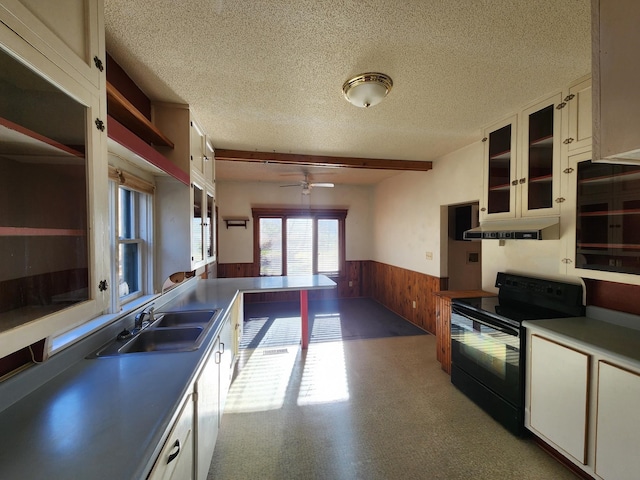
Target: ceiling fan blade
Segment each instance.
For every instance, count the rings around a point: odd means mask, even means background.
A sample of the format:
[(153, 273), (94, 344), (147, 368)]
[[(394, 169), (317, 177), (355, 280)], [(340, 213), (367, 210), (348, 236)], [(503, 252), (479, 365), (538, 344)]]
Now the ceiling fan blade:
[(310, 183), (310, 186), (315, 188), (316, 187), (322, 187), (333, 188), (335, 184), (331, 183)]
[(280, 185), (280, 187), (299, 187), (303, 185), (299, 183), (296, 184), (290, 184), (284, 185)]

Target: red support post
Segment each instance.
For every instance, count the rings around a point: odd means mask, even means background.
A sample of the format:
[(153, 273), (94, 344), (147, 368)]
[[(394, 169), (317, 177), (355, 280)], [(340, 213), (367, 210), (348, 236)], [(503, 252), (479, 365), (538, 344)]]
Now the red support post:
[(300, 290), (300, 301), (301, 315), (302, 345), (302, 349), (307, 349), (309, 342), (309, 336), (308, 313), (308, 290)]

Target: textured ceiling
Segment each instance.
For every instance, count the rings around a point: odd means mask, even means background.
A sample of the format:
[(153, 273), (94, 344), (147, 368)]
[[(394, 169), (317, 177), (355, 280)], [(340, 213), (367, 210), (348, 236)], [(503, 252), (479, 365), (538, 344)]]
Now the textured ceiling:
[[(301, 0), (297, 1), (213, 0), (105, 0), (107, 50), (152, 100), (188, 103), (217, 148), (323, 155), (412, 160), (432, 160), (478, 140), (482, 127), (590, 72), (590, 0), (368, 0)], [(386, 100), (371, 109), (356, 108), (345, 101), (340, 88), (347, 78), (370, 70), (390, 74), (395, 85)], [(219, 176), (233, 168), (221, 168)]]

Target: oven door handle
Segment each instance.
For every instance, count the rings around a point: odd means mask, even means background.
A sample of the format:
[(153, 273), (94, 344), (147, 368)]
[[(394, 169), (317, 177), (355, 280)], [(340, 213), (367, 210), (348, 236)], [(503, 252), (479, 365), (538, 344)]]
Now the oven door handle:
[(491, 321), (486, 320), (484, 316), (482, 318), (468, 315), (459, 309), (452, 305), (452, 312), (462, 316), (473, 322), (477, 322), (481, 324), (494, 329), (503, 333), (513, 336), (519, 336), (519, 332), (517, 329), (510, 327), (506, 325), (499, 325)]

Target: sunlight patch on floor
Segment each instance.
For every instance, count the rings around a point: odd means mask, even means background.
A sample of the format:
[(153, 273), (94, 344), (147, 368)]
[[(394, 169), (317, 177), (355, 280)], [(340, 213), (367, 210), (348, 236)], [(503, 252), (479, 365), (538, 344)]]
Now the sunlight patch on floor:
[(342, 342), (329, 342), (310, 345), (307, 352), (298, 397), (298, 405), (309, 405), (345, 401), (349, 400), (349, 391), (343, 344)]
[(287, 390), (291, 377), (294, 365), (299, 349), (299, 344), (286, 347), (241, 350), (238, 367), (239, 371), (230, 388), (225, 406), (225, 413), (237, 413), (258, 412), (279, 409), (283, 406)]

